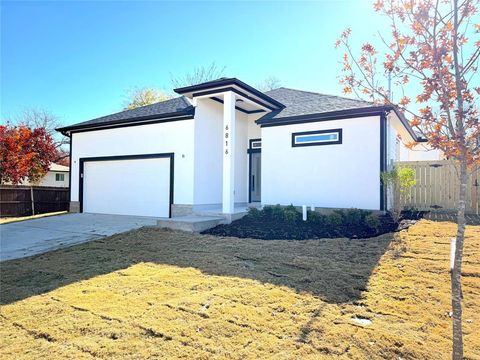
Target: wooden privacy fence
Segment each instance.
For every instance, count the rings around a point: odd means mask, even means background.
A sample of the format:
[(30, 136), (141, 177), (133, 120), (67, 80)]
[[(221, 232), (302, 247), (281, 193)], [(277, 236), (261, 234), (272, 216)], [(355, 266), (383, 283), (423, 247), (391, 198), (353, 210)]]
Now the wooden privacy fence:
[[(441, 211), (453, 211), (456, 209), (458, 202), (459, 181), (457, 173), (457, 167), (454, 161), (448, 160), (440, 161), (413, 161), (397, 162), (397, 166), (403, 166), (413, 168), (416, 174), (416, 185), (409, 189), (403, 201), (403, 206), (416, 208), (420, 210)], [(466, 212), (472, 214), (480, 214), (480, 169), (478, 166), (469, 176), (467, 187), (467, 197)]]
[[(6, 185), (0, 185), (0, 217), (13, 217), (33, 215), (32, 204), (34, 209), (34, 214), (63, 211), (67, 211), (69, 206), (69, 188), (47, 187), (38, 187)], [(33, 202), (32, 200), (33, 193)]]

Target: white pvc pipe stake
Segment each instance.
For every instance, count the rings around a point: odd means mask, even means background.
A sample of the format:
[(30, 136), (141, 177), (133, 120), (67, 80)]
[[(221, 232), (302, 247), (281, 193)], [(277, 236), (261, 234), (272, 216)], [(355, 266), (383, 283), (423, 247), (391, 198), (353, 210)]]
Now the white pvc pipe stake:
[(311, 211), (315, 211), (315, 206), (313, 205), (311, 205)]
[(307, 207), (308, 206), (304, 205), (302, 207), (302, 215), (303, 221), (306, 221), (307, 219)]
[(451, 238), (450, 256), (450, 269), (453, 270), (455, 261), (456, 242), (456, 238)]

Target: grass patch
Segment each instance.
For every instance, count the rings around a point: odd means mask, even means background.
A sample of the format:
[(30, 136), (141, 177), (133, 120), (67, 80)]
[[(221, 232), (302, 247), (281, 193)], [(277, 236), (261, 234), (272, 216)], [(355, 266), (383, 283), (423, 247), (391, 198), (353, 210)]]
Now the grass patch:
[[(264, 359), (314, 359), (331, 357), (389, 359), (446, 359), (450, 357), (451, 331), (448, 260), (450, 237), (455, 234), (455, 224), (422, 220), (407, 231), (364, 240), (347, 240), (267, 241), (217, 237), (146, 228), (28, 258), (1, 263), (0, 347), (3, 359), (73, 358), (78, 359), (107, 358)], [(464, 298), (465, 356), (472, 359), (480, 357), (480, 342), (477, 335), (480, 331), (480, 226), (467, 226), (463, 284)]]
[(63, 215), (67, 213), (67, 211), (62, 211), (60, 212), (56, 212), (46, 213), (35, 215), (20, 217), (6, 217), (0, 218), (0, 224), (4, 224), (22, 221), (40, 218), (52, 216)]

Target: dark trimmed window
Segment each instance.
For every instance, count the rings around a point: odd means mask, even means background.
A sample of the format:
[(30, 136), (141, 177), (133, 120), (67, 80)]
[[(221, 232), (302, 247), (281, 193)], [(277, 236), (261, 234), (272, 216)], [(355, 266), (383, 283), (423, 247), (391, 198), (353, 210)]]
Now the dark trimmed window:
[(57, 174), (59, 173), (55, 174), (55, 180), (58, 181), (64, 181), (65, 178), (64, 174)]
[(332, 129), (330, 130), (323, 130), (303, 132), (292, 133), (292, 147), (313, 146), (340, 144), (342, 143), (342, 129)]
[(252, 141), (251, 144), (251, 148), (254, 149), (260, 149), (261, 147), (261, 140), (257, 140), (259, 141)]

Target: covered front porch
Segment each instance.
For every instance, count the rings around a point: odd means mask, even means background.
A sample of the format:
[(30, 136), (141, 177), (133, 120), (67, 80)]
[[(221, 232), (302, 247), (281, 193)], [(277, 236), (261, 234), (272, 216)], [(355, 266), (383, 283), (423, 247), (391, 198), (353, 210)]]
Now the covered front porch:
[(228, 224), (236, 220), (241, 218), (247, 214), (249, 209), (253, 207), (260, 208), (261, 206), (260, 202), (253, 202), (255, 203), (243, 204), (235, 204), (232, 213), (224, 213), (224, 210), (222, 206), (194, 210), (193, 214), (157, 220), (157, 224), (159, 227), (192, 232), (200, 232), (216, 226), (220, 224)]
[(221, 79), (217, 81), (174, 90), (191, 101), (196, 110), (195, 121), (196, 162), (195, 169), (195, 192), (193, 210), (193, 214), (222, 215), (232, 222), (238, 214), (245, 214), (250, 203), (258, 206), (261, 202), (261, 136), (260, 127), (254, 122), (259, 118), (282, 107), (280, 103), (237, 79)]

